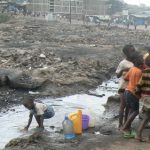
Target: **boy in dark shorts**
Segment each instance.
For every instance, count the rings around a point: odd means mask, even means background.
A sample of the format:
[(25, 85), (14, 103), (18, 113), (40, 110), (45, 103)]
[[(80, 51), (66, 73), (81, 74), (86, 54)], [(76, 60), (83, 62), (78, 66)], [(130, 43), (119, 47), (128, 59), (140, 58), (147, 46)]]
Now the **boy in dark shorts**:
[(128, 137), (135, 136), (135, 133), (133, 136), (131, 130), (131, 125), (136, 116), (138, 115), (139, 111), (139, 96), (135, 94), (136, 90), (136, 87), (142, 75), (143, 61), (143, 57), (138, 52), (134, 52), (132, 55), (132, 61), (134, 65), (134, 67), (132, 67), (126, 75), (124, 79), (128, 81), (128, 85), (125, 92), (125, 96), (127, 101), (127, 106), (129, 109), (129, 115), (126, 122), (125, 123), (122, 129), (121, 129), (124, 133), (124, 137)]
[(38, 125), (37, 129), (42, 130), (44, 129), (44, 124), (43, 126), (44, 119), (48, 119), (53, 117), (55, 113), (52, 107), (42, 103), (34, 102), (35, 101), (31, 98), (28, 98), (23, 101), (23, 105), (28, 109), (30, 110), (29, 118), (27, 126), (26, 125), (25, 130), (29, 130), (27, 129), (29, 128), (32, 121), (33, 116), (34, 116), (38, 124)]

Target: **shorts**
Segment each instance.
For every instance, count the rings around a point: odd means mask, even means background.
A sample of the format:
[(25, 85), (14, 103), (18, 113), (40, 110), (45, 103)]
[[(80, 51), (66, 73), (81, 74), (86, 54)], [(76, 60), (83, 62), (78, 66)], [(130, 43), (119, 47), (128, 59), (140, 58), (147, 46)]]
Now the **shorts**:
[(118, 91), (119, 95), (120, 93), (124, 93), (125, 91), (125, 89), (119, 89)]
[(52, 118), (55, 114), (53, 107), (49, 105), (47, 108), (47, 109), (44, 113), (44, 119), (48, 119)]
[(128, 108), (132, 110), (133, 111), (138, 111), (139, 113), (139, 99), (129, 91), (125, 91), (125, 95), (127, 103)]

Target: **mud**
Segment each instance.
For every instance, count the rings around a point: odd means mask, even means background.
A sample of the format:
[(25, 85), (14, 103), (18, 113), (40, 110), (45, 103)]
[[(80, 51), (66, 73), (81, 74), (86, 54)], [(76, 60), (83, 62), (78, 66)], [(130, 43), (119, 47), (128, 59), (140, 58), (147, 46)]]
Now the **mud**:
[[(138, 50), (143, 50), (144, 46), (148, 44), (150, 35), (149, 30), (131, 30), (114, 27), (108, 28), (105, 26), (88, 26), (63, 23), (56, 22), (52, 23), (44, 22), (39, 20), (35, 20), (27, 18), (12, 18), (14, 19), (6, 23), (0, 24), (0, 86), (0, 111), (7, 113), (12, 105), (20, 104), (24, 96), (31, 94), (37, 98), (44, 98), (48, 96), (55, 98), (81, 93), (86, 93), (100, 98), (104, 96), (103, 93), (99, 94), (94, 91), (96, 87), (113, 76), (116, 67), (121, 59), (123, 58), (121, 50), (124, 45), (130, 43), (134, 44)], [(95, 129), (91, 129), (81, 136), (80, 136), (74, 141), (64, 141), (63, 136), (60, 132), (51, 135), (51, 132), (43, 135), (32, 135), (28, 137), (15, 140), (11, 142), (7, 145), (6, 149), (16, 150), (25, 149), (30, 150), (35, 149), (39, 150), (48, 149), (65, 149), (72, 150), (77, 149), (82, 150), (87, 149), (91, 150), (118, 149), (139, 149), (143, 150), (148, 148), (148, 144), (140, 144), (133, 140), (130, 142), (123, 139), (117, 129), (117, 113), (118, 103), (109, 105), (105, 105), (106, 110), (100, 119), (100, 123)]]

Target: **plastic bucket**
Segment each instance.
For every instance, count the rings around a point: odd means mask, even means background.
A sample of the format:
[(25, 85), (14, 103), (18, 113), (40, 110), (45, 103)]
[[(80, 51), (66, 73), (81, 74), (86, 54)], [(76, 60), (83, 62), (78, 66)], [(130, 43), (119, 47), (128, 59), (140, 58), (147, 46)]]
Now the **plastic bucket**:
[(88, 129), (89, 123), (89, 116), (84, 114), (82, 116), (82, 128), (83, 130)]

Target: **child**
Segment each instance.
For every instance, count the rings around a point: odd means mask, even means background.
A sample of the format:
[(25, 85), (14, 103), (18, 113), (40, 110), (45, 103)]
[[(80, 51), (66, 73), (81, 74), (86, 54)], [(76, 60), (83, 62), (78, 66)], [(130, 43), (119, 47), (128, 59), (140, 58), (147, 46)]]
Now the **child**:
[(124, 137), (132, 137), (130, 136), (134, 137), (135, 135), (131, 134), (133, 133), (131, 131), (130, 133), (131, 125), (136, 116), (138, 115), (139, 111), (139, 97), (135, 94), (136, 86), (138, 83), (140, 79), (142, 74), (143, 61), (142, 54), (141, 56), (138, 52), (134, 52), (131, 58), (132, 58), (132, 61), (134, 65), (134, 67), (132, 67), (126, 75), (124, 79), (128, 81), (129, 81), (128, 85), (125, 92), (127, 103), (127, 107), (129, 108), (130, 112), (126, 122), (125, 123), (122, 129), (122, 130), (124, 133)]
[[(124, 92), (128, 82), (125, 81), (124, 78), (125, 75), (130, 68), (133, 67), (133, 64), (130, 59), (130, 55), (134, 52), (135, 52), (135, 49), (133, 45), (125, 45), (123, 49), (123, 52), (126, 58), (120, 62), (120, 63), (117, 68), (116, 73), (118, 78), (120, 78), (119, 87), (118, 93), (120, 94), (120, 102), (119, 117), (119, 129), (121, 128), (123, 124), (123, 120), (124, 112), (126, 105), (124, 96)], [(127, 119), (127, 112), (126, 112), (124, 121), (128, 120)]]
[(38, 126), (39, 130), (43, 130), (44, 128), (43, 124), (44, 120), (44, 119), (48, 119), (53, 117), (55, 113), (54, 112), (53, 108), (52, 107), (42, 103), (34, 102), (35, 101), (31, 98), (27, 98), (29, 99), (25, 99), (23, 102), (23, 105), (28, 109), (30, 110), (29, 118), (27, 126), (26, 125), (25, 130), (29, 130), (28, 129), (32, 121), (33, 116), (33, 114), (38, 124)]
[(141, 93), (142, 99), (141, 99), (143, 103), (144, 114), (144, 118), (142, 120), (142, 122), (141, 122), (137, 132), (137, 136), (136, 139), (141, 142), (144, 141), (142, 137), (142, 133), (144, 128), (148, 122), (149, 121), (150, 121), (150, 56), (147, 56), (146, 60), (145, 58), (145, 63), (149, 68), (148, 68), (143, 71), (142, 76), (137, 86), (136, 92), (139, 93)]

